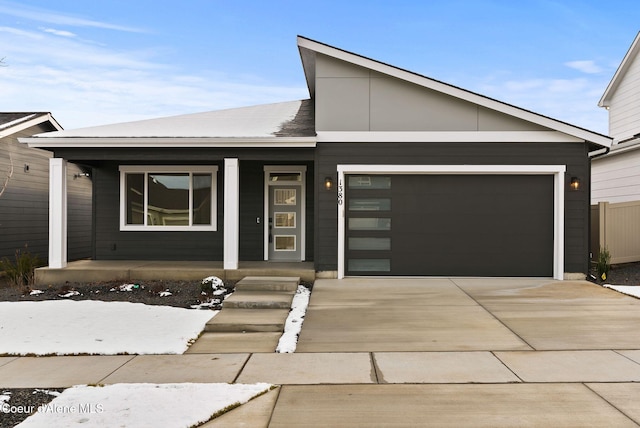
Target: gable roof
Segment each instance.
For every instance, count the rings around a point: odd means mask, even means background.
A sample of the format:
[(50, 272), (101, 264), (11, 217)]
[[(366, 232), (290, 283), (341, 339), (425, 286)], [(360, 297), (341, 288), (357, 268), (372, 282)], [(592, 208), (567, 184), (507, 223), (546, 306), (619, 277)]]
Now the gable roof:
[(49, 112), (0, 112), (0, 138), (13, 134), (30, 127), (48, 121), (58, 130), (62, 130), (63, 129)]
[(633, 61), (640, 51), (640, 31), (636, 36), (630, 47), (615, 73), (613, 77), (602, 96), (598, 104), (601, 107), (609, 107), (612, 98), (623, 79)]
[(305, 72), (308, 87), (312, 97), (315, 95), (315, 63), (316, 53), (328, 56), (393, 77), (404, 80), (461, 100), (465, 101), (542, 126), (604, 147), (611, 147), (612, 139), (607, 136), (579, 127), (499, 101), (416, 73), (375, 60), (298, 35), (298, 45)]

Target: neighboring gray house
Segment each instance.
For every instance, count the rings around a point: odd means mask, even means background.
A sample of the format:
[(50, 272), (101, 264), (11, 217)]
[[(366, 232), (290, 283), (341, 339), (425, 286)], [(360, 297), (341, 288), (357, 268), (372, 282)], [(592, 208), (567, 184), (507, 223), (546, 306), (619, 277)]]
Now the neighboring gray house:
[[(58, 183), (51, 196), (54, 222), (64, 221), (66, 165), (76, 163), (92, 166), (95, 223), (94, 258), (105, 260), (220, 260), (226, 269), (237, 269), (239, 261), (314, 261), (316, 271), (340, 277), (358, 275), (483, 276), (584, 277), (588, 270), (590, 152), (611, 146), (611, 138), (432, 79), (300, 36), (297, 42), (311, 98), (305, 100), (40, 134), (20, 141), (52, 152), (52, 182)], [(52, 269), (65, 266), (63, 235), (55, 239)]]
[[(18, 138), (51, 131), (63, 131), (61, 127), (49, 112), (11, 113), (0, 113), (0, 258), (7, 257), (13, 261), (16, 249), (24, 249), (25, 244), (29, 250), (46, 261), (49, 249), (48, 245), (49, 229), (48, 225), (49, 205), (49, 160), (52, 156), (52, 152), (28, 147), (18, 142)], [(76, 165), (71, 165), (67, 171), (69, 203), (69, 244), (68, 258), (72, 260), (91, 257), (92, 199), (92, 180), (84, 174), (88, 171)]]

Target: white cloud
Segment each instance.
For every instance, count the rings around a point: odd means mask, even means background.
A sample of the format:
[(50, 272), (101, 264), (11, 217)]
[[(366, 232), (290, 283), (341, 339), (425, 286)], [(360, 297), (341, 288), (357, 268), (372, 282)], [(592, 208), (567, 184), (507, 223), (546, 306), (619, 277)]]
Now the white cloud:
[[(0, 67), (0, 111), (50, 111), (66, 129), (180, 114), (307, 98), (309, 93), (301, 80), (300, 86), (273, 85), (251, 76), (232, 75), (218, 71), (190, 67), (161, 49), (129, 50), (99, 45), (93, 42), (71, 37), (59, 37), (56, 33), (41, 31), (33, 32), (10, 27), (0, 27), (0, 50), (8, 67)], [(168, 57), (172, 64), (166, 63)]]
[(508, 103), (559, 120), (594, 131), (605, 134), (608, 132), (607, 112), (597, 106), (598, 101), (608, 82), (604, 77), (585, 77), (570, 79), (536, 78), (519, 80), (503, 75), (501, 76), (492, 76), (477, 84), (479, 92)]
[(63, 14), (49, 10), (35, 7), (26, 6), (22, 4), (10, 2), (2, 2), (0, 5), (0, 14), (23, 18), (39, 22), (78, 27), (89, 27), (105, 29), (117, 31), (141, 33), (146, 31), (142, 29), (104, 22)]
[(58, 30), (50, 28), (41, 28), (42, 31), (59, 36), (64, 37), (76, 37), (76, 34), (73, 33), (68, 31), (62, 30)]
[(599, 66), (592, 60), (582, 60), (580, 61), (570, 61), (563, 64), (566, 66), (588, 74), (595, 74), (599, 73), (604, 70)]

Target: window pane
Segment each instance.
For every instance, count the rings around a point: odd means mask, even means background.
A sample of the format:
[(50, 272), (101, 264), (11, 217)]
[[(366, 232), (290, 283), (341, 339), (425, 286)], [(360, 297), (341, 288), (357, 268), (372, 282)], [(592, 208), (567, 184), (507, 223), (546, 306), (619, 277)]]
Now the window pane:
[(296, 236), (275, 236), (275, 250), (280, 251), (295, 251), (295, 244)]
[(301, 173), (297, 172), (284, 172), (280, 173), (269, 173), (269, 179), (271, 182), (294, 181), (298, 182), (302, 180)]
[(348, 270), (354, 272), (360, 271), (361, 272), (369, 272), (373, 271), (380, 272), (390, 272), (390, 259), (350, 259), (348, 262)]
[(296, 189), (274, 189), (274, 205), (296, 205)]
[(193, 225), (211, 225), (212, 187), (212, 174), (193, 174)]
[(370, 175), (372, 176), (348, 176), (348, 187), (354, 189), (391, 189), (391, 176)]
[(349, 237), (349, 250), (391, 250), (391, 239), (387, 237), (378, 238), (372, 237)]
[(349, 230), (391, 230), (391, 218), (349, 218), (348, 226)]
[(125, 174), (126, 198), (126, 224), (133, 225), (144, 225), (144, 174)]
[(148, 205), (147, 214), (148, 218), (147, 225), (161, 226), (189, 225), (189, 174), (185, 173), (148, 173)]
[(349, 200), (349, 211), (387, 211), (391, 210), (391, 199), (387, 198), (353, 198)]
[(293, 212), (289, 213), (275, 213), (275, 227), (295, 227), (295, 214), (296, 213)]

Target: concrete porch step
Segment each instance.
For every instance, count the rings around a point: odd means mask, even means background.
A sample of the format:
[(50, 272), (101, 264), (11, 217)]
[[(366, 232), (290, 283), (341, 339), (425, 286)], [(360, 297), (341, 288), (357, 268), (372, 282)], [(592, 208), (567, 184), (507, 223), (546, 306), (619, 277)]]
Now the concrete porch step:
[(256, 291), (243, 289), (235, 292), (228, 298), (224, 302), (224, 309), (290, 309), (295, 292), (287, 291)]
[(248, 276), (236, 283), (236, 291), (286, 291), (295, 292), (300, 282), (300, 277), (276, 277), (254, 276)]
[(225, 308), (205, 325), (204, 332), (283, 332), (286, 319), (290, 311), (289, 309), (237, 309)]

